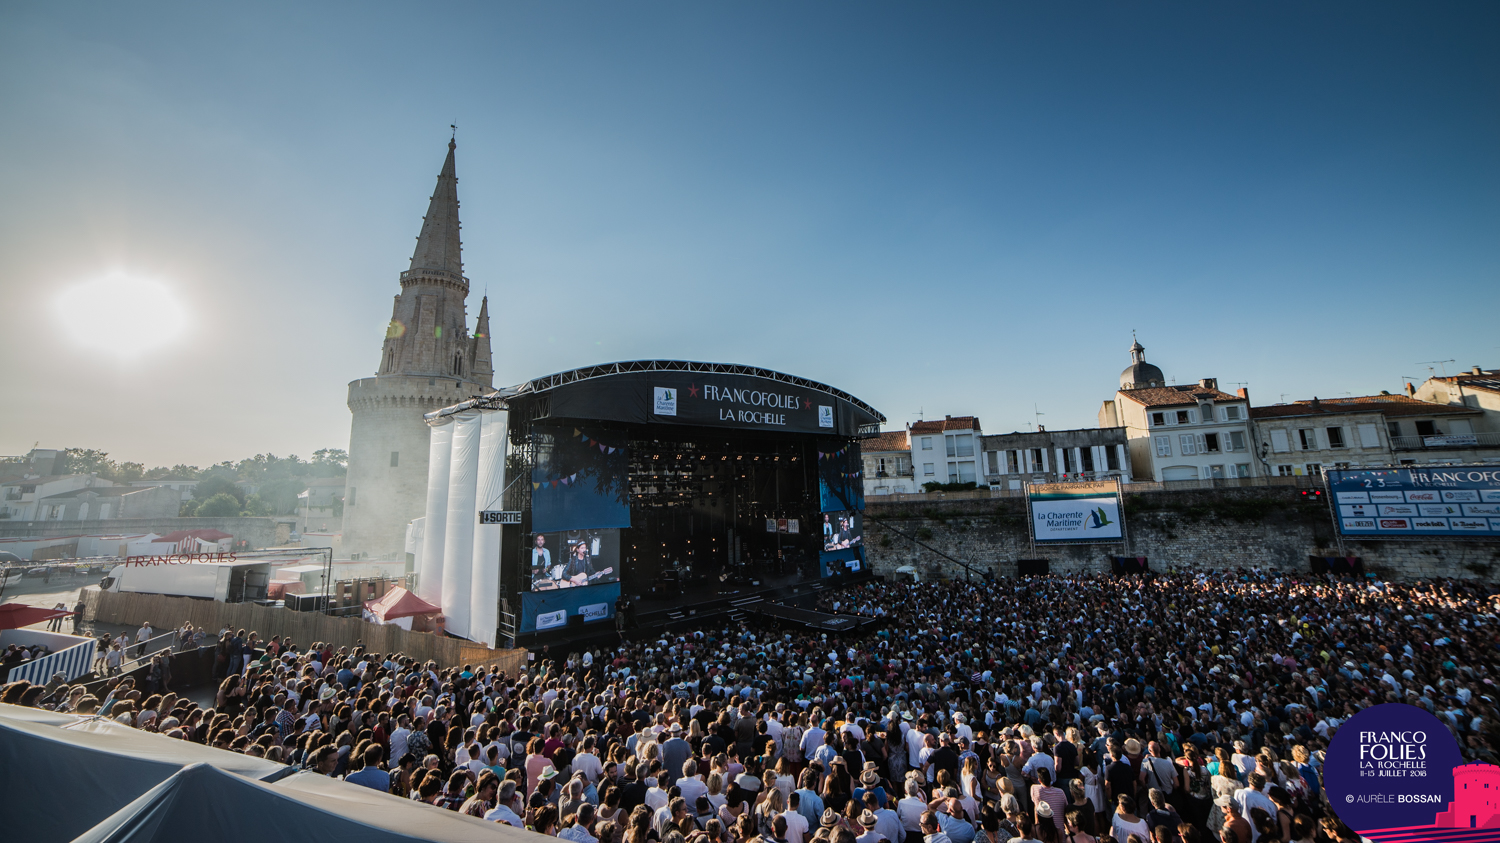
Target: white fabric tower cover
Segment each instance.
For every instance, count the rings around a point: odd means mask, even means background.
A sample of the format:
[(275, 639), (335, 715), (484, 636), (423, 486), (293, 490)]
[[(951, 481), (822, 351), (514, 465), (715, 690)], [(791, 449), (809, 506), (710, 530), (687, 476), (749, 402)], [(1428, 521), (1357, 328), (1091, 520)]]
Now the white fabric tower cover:
[(473, 571), (474, 528), (477, 523), (476, 502), (482, 413), (476, 410), (467, 410), (454, 415), (444, 547), (440, 606), (446, 619), (445, 629), (451, 634), (472, 639), (470, 608), (470, 589)]
[(442, 580), (444, 563), (444, 548), (453, 425), (445, 419), (433, 425), (431, 431), (427, 499), (422, 550), (419, 560), (417, 593), (424, 601), (441, 606)]
[[(501, 524), (479, 524), (476, 515), (472, 520), (474, 528), (470, 614), (471, 640), (480, 641), (492, 648), (496, 646), (500, 576)], [(506, 463), (508, 428), (508, 411), (488, 411), (482, 414), (476, 504), (478, 511), (503, 509), (502, 496), (506, 486)]]

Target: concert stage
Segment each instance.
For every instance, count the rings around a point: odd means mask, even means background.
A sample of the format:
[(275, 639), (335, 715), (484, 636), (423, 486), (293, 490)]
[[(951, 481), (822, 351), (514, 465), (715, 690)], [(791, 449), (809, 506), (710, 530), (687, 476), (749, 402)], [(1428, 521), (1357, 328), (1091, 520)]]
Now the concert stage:
[[(497, 530), (501, 640), (525, 646), (613, 633), (615, 612), (626, 609), (637, 627), (650, 628), (713, 615), (738, 613), (760, 603), (814, 601), (817, 586), (865, 574), (861, 438), (876, 434), (885, 417), (850, 394), (803, 378), (746, 366), (676, 361), (637, 361), (585, 368), (542, 378), (428, 415), (437, 443), (441, 426), (451, 424), (450, 473), (456, 479), (463, 442), (482, 449), (482, 432), (505, 424), (504, 484), (493, 480), (472, 494), (479, 523)], [(779, 616), (778, 622), (841, 624), (837, 619)], [(471, 503), (448, 497), (447, 512), (455, 514)], [(459, 551), (480, 559), (478, 537)], [(419, 577), (433, 566), (418, 562)]]
[(827, 590), (873, 581), (879, 578), (865, 571), (822, 579), (807, 579), (794, 575), (769, 578), (756, 585), (744, 585), (696, 583), (671, 596), (643, 595), (640, 601), (631, 601), (622, 630), (611, 624), (581, 625), (538, 633), (522, 641), (522, 645), (535, 648), (545, 645), (552, 647), (612, 646), (620, 640), (671, 634), (681, 629), (696, 628), (715, 621), (768, 623), (787, 629), (804, 629), (821, 632), (846, 633), (879, 622), (874, 619), (818, 612), (814, 609), (821, 594)]

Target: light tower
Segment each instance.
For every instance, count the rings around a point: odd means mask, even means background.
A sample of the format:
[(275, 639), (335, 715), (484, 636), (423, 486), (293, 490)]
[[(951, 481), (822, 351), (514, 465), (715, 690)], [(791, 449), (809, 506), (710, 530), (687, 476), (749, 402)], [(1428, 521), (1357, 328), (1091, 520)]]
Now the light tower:
[(402, 559), (407, 523), (424, 514), (428, 470), (429, 432), (422, 415), (472, 396), (491, 392), (493, 375), (487, 303), (484, 299), (472, 335), (468, 332), (465, 302), (470, 284), (463, 274), (455, 164), (456, 141), (451, 140), (408, 270), (400, 272), (400, 293), (396, 296), (376, 375), (349, 383), (347, 404), (353, 416), (343, 522), (342, 551), (358, 558)]

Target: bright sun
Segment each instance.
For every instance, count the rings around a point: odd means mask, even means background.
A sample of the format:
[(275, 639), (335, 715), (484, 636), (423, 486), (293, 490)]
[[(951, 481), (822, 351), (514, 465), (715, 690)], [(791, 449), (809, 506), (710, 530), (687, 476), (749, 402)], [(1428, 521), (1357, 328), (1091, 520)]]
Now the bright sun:
[(153, 349), (171, 343), (183, 334), (187, 326), (187, 313), (168, 287), (158, 281), (132, 277), (122, 274), (112, 274), (103, 278), (81, 283), (65, 289), (56, 300), (56, 308), (66, 334), (79, 345), (126, 359), (134, 358)]

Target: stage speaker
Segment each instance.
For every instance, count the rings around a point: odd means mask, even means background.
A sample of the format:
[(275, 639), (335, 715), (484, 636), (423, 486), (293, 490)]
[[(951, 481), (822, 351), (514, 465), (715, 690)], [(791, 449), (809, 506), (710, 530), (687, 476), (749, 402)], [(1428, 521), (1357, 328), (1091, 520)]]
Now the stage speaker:
[(1017, 559), (1017, 572), (1019, 576), (1044, 575), (1050, 573), (1050, 564), (1048, 559)]
[(1329, 569), (1328, 557), (1316, 556), (1310, 555), (1309, 558), (1310, 571), (1315, 574), (1327, 574)]

